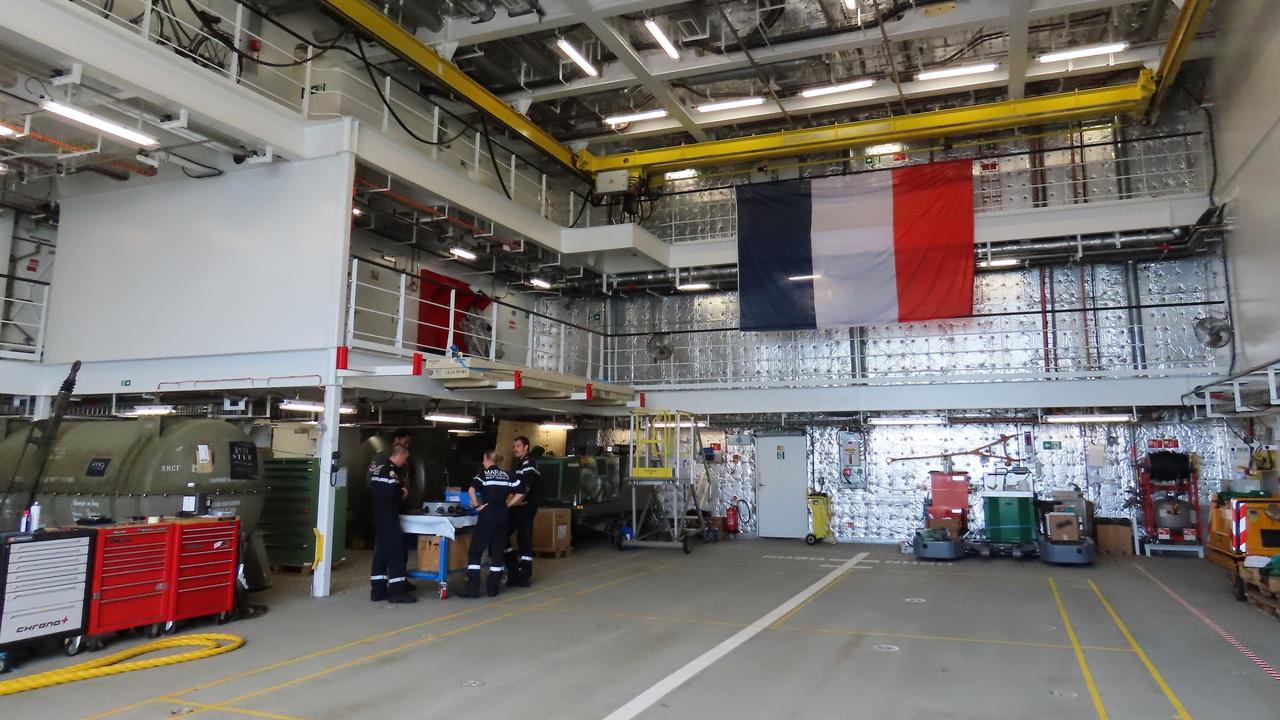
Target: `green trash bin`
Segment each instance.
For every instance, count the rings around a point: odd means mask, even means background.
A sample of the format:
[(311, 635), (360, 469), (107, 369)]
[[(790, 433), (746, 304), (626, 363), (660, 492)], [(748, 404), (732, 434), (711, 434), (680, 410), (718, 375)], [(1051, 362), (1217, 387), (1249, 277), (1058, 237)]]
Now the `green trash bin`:
[(984, 507), (986, 526), (986, 537), (991, 543), (1008, 544), (1019, 544), (1032, 543), (1037, 540), (1037, 528), (1034, 493), (1023, 491), (992, 491), (984, 494)]

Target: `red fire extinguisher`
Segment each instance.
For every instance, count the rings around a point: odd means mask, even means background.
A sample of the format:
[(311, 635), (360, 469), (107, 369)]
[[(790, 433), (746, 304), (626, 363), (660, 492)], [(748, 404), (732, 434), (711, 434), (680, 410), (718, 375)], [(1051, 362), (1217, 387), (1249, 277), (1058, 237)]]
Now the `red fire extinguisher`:
[(738, 499), (735, 495), (726, 511), (725, 520), (725, 528), (727, 533), (736, 535), (739, 531), (739, 524)]

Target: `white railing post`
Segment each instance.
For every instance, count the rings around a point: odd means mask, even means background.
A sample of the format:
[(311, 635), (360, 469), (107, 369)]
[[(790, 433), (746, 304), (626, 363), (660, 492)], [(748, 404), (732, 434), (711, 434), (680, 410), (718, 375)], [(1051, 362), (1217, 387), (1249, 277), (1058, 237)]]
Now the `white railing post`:
[(594, 335), (593, 333), (587, 333), (586, 371), (586, 379), (592, 379), (592, 375)]
[(306, 53), (306, 61), (304, 65), (304, 73), (300, 113), (304, 119), (309, 119), (309, 110), (312, 80), (312, 48), (308, 45)]
[(560, 326), (559, 349), (557, 366), (559, 374), (564, 374), (565, 370), (565, 348), (566, 342), (567, 326), (563, 322)]
[(489, 360), (497, 360), (498, 335), (499, 307), (497, 302), (491, 302), (491, 317), (490, 321), (491, 329), (489, 353)]
[(355, 319), (358, 279), (358, 274), (359, 260), (352, 257), (349, 284), (349, 291), (346, 336), (348, 347), (352, 344), (355, 332)]
[(152, 20), (152, 16), (154, 9), (154, 2), (147, 2), (144, 9), (142, 22), (140, 26), (140, 32), (146, 40), (150, 40)]
[(480, 167), (481, 146), (482, 136), (480, 132), (476, 132), (474, 140), (473, 162), (473, 166), (472, 170), (478, 174), (480, 171)]
[(237, 2), (235, 13), (233, 35), (233, 48), (236, 50), (230, 53), (230, 62), (228, 68), (228, 76), (233, 82), (237, 81), (239, 75), (240, 57), (238, 52), (242, 46), (243, 18), (244, 6)]
[(568, 216), (565, 224), (570, 226), (573, 224), (575, 216), (575, 194), (570, 190), (568, 201)]
[(534, 317), (531, 312), (527, 312), (526, 316), (528, 328), (527, 329), (527, 342), (526, 367), (533, 367), (534, 347)]
[(440, 119), (441, 111), (438, 105), (433, 108), (433, 122), (431, 136), (432, 144), (430, 150), (430, 155), (433, 160), (437, 159), (438, 155), (439, 147), (438, 143), (440, 139)]
[(455, 343), (455, 326), (456, 288), (450, 288), (448, 312), (447, 334), (445, 346), (445, 355), (447, 356), (451, 353), (451, 349)]
[(397, 324), (395, 338), (395, 345), (398, 350), (404, 347), (403, 342), (407, 284), (408, 275), (402, 272), (399, 277), (398, 309), (397, 314)]
[(606, 381), (611, 380), (610, 366), (607, 362), (606, 347), (609, 343), (609, 338), (602, 333), (599, 351), (599, 361), (600, 375), (601, 379)]
[(35, 344), (35, 359), (39, 362), (43, 357), (43, 343), (46, 331), (47, 323), (47, 313), (51, 286), (44, 286), (40, 311), (40, 317)]
[(540, 214), (544, 219), (547, 218), (547, 176), (544, 172), (541, 176), (539, 196), (540, 210)]
[(510, 172), (510, 191), (512, 195), (512, 199), (516, 201), (517, 193), (517, 181), (518, 177), (517, 172), (517, 157), (513, 152), (510, 161), (509, 174)]
[(391, 108), (391, 97), (392, 87), (391, 76), (387, 75), (384, 79), (384, 90), (383, 94), (387, 101), (383, 105), (383, 110), (381, 124), (383, 134), (387, 133), (389, 129), (390, 114)]

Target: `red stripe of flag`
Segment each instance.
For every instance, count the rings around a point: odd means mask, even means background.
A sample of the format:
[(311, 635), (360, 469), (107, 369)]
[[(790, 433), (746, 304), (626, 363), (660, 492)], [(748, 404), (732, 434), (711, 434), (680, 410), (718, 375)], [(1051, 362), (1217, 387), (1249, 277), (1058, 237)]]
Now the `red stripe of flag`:
[(893, 170), (893, 204), (894, 248), (900, 322), (972, 315), (974, 279), (974, 236), (972, 160), (962, 160), (905, 167)]

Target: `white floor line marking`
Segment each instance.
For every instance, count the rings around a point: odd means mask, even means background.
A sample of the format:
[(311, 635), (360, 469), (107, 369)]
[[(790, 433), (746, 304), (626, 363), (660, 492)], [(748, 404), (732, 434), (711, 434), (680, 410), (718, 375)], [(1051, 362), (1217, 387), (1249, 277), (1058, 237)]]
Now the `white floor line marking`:
[(767, 628), (779, 619), (838, 579), (846, 572), (856, 566), (868, 553), (864, 552), (857, 554), (805, 589), (762, 617), (661, 680), (626, 704), (606, 716), (605, 720), (630, 720), (636, 717), (675, 689)]

